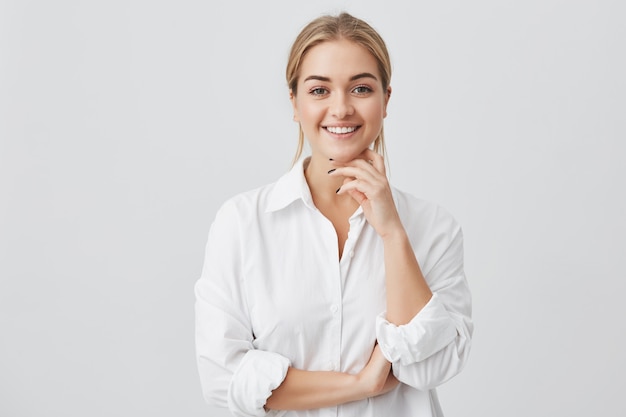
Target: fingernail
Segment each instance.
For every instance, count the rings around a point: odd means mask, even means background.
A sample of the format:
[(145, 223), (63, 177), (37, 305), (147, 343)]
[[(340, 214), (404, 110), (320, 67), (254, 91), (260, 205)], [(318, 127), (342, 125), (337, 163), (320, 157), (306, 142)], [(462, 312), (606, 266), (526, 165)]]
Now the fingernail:
[(340, 187), (339, 187), (336, 191), (337, 194), (340, 190), (342, 188)]
[(337, 169), (332, 169), (328, 171), (328, 174), (330, 174), (336, 170)]

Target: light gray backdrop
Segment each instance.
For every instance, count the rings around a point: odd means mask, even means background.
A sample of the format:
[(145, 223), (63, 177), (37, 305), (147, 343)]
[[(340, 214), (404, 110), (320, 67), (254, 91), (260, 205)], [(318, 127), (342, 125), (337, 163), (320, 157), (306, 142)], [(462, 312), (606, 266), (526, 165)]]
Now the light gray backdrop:
[(345, 9), (371, 22), (387, 41), (394, 62), (393, 93), (386, 125), (392, 181), (399, 187), (447, 207), (463, 224), (466, 240), (466, 271), (473, 291), (476, 328), (473, 352), (465, 372), (439, 389), (447, 416), (577, 416), (626, 415), (622, 391), (625, 384), (625, 237), (626, 34), (623, 1), (494, 0), (433, 2), (379, 1), (80, 1), (0, 1), (0, 416), (38, 416), (228, 416), (227, 411), (208, 408), (202, 401), (195, 365), (193, 334), (193, 285), (200, 272), (207, 231), (219, 204), (230, 195), (274, 180), (288, 169), (297, 139), (283, 74), (288, 47), (303, 24), (322, 13)]

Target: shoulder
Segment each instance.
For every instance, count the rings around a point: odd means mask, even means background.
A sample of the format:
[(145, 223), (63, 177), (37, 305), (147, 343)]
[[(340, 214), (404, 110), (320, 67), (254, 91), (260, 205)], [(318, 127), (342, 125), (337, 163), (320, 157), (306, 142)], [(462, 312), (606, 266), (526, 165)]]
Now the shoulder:
[(272, 184), (269, 184), (262, 187), (236, 194), (224, 201), (216, 212), (209, 229), (209, 246), (217, 253), (224, 253), (224, 250), (237, 251), (241, 249), (241, 245), (258, 226), (262, 221), (263, 211), (262, 206), (268, 192), (271, 190)]
[(406, 226), (417, 227), (422, 230), (427, 229), (431, 230), (435, 229), (452, 233), (460, 232), (460, 225), (451, 213), (447, 209), (436, 203), (419, 198), (409, 193), (393, 188), (392, 190), (398, 211), (402, 219)]
[(222, 203), (217, 212), (215, 220), (218, 221), (227, 218), (231, 219), (236, 218), (240, 220), (253, 220), (265, 211), (266, 206), (276, 182), (233, 195)]
[(291, 170), (285, 173), (274, 182), (258, 188), (235, 195), (226, 201), (218, 211), (218, 215), (222, 213), (237, 213), (245, 218), (249, 218), (255, 220), (272, 217), (270, 213), (279, 211), (291, 205), (298, 200), (304, 201), (306, 195), (310, 195), (303, 171), (302, 166), (302, 162), (298, 162)]
[[(463, 254), (463, 233), (460, 225), (450, 212), (438, 204), (415, 197), (410, 194), (394, 189), (394, 195), (399, 213), (405, 229), (418, 258), (422, 271), (432, 285), (437, 276), (446, 276), (450, 270), (456, 274), (462, 274)], [(448, 271), (441, 275), (442, 270)]]

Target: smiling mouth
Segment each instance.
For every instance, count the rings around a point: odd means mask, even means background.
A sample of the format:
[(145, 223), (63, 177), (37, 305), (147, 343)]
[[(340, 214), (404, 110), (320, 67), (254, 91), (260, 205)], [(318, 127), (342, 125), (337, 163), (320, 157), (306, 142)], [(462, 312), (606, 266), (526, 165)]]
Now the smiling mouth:
[(346, 127), (347, 126), (342, 127), (326, 126), (325, 129), (331, 133), (336, 134), (347, 134), (352, 133), (357, 130), (360, 126), (356, 126)]

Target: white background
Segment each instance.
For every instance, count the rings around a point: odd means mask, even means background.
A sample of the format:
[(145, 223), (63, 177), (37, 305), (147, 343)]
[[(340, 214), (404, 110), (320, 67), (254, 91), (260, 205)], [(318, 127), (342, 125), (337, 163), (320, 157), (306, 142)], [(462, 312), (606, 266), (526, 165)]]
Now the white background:
[(82, 1), (0, 1), (0, 416), (228, 416), (203, 404), (195, 365), (193, 331), (193, 285), (200, 273), (207, 231), (217, 208), (229, 196), (274, 180), (289, 168), (297, 137), (284, 78), (287, 50), (302, 25), (323, 13), (347, 10), (373, 24), (387, 41), (393, 60), (392, 94), (386, 128), (392, 182), (398, 187), (444, 206), (464, 225), (467, 274), (474, 295), (475, 338), (470, 362), (460, 375), (439, 389), (446, 416), (626, 416), (623, 394), (626, 370), (625, 245), (626, 34), (623, 1), (496, 0), (431, 2), (383, 1)]

